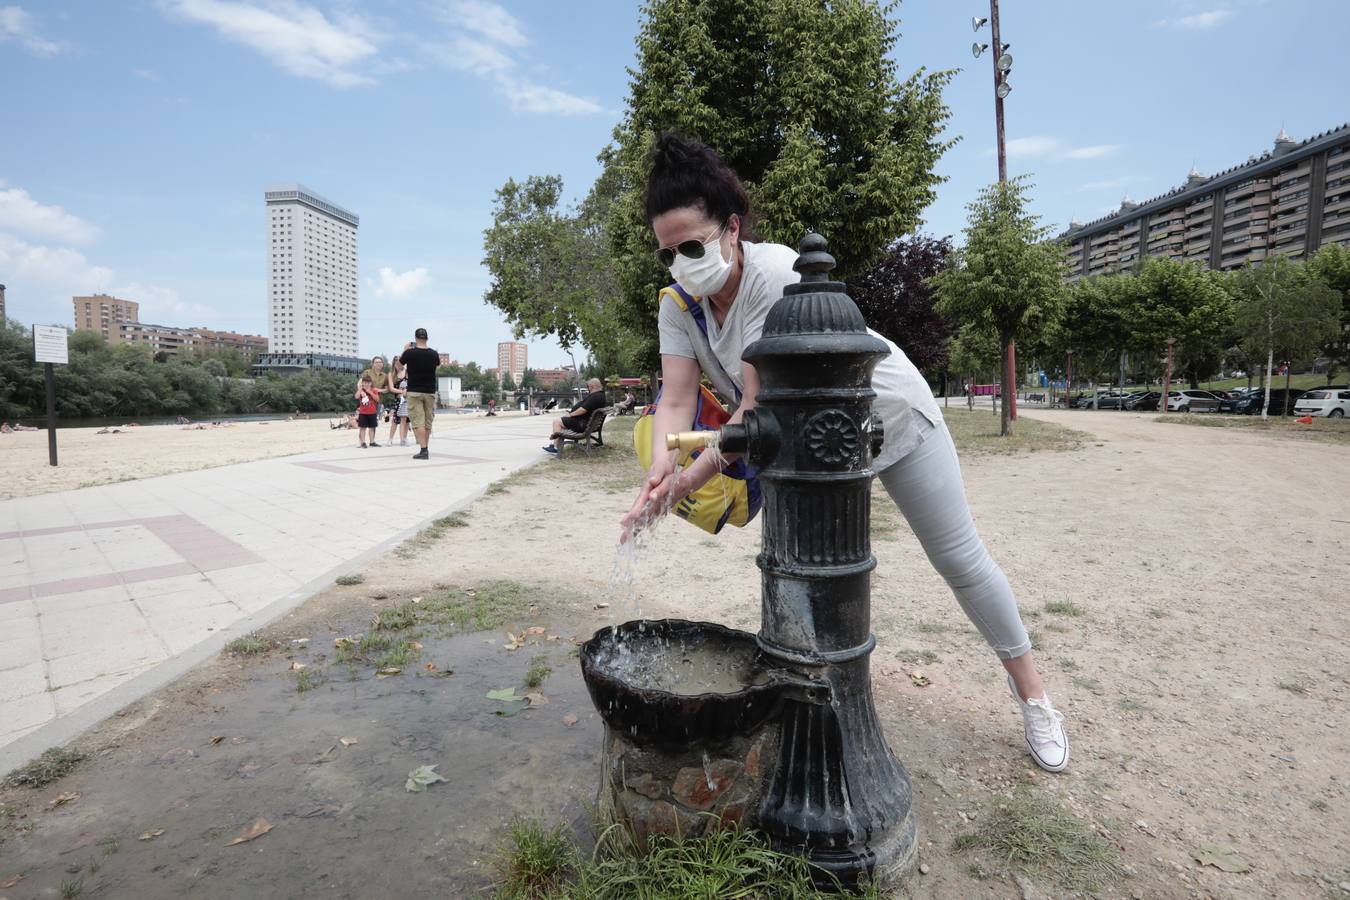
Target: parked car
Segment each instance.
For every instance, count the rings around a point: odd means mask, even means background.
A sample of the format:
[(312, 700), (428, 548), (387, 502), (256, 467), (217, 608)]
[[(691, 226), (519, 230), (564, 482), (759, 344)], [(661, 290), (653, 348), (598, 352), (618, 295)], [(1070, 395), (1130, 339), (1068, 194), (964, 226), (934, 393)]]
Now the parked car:
[[(1096, 394), (1097, 409), (1120, 408), (1121, 401), (1129, 395), (1119, 390), (1102, 390)], [(1093, 409), (1094, 395), (1090, 392), (1079, 395), (1074, 402), (1075, 408), (1086, 409)]]
[[(1297, 399), (1303, 395), (1305, 391), (1294, 389), (1272, 389), (1270, 393), (1269, 415), (1288, 415), (1293, 413)], [(1234, 402), (1233, 412), (1240, 414), (1256, 415), (1261, 413), (1265, 400), (1265, 390), (1259, 389)]]
[(1317, 389), (1309, 391), (1295, 401), (1294, 411), (1295, 415), (1306, 415), (1341, 418), (1350, 413), (1350, 390)]
[(1162, 392), (1156, 391), (1149, 392), (1137, 393), (1125, 398), (1124, 409), (1132, 411), (1157, 411)]
[[(1167, 408), (1169, 411), (1188, 412), (1194, 407), (1197, 411), (1214, 411), (1219, 409), (1220, 399), (1208, 391), (1186, 389), (1168, 392)], [(1194, 401), (1200, 401), (1197, 405)]]

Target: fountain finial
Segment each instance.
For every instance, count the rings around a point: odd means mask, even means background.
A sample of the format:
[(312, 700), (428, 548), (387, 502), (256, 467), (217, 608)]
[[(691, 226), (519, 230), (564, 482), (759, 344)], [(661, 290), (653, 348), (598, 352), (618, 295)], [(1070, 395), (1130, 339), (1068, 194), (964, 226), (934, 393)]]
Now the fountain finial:
[(828, 252), (826, 239), (821, 235), (810, 230), (799, 243), (799, 256), (793, 267), (801, 276), (801, 282), (806, 283), (830, 281), (829, 275), (837, 264), (835, 258)]

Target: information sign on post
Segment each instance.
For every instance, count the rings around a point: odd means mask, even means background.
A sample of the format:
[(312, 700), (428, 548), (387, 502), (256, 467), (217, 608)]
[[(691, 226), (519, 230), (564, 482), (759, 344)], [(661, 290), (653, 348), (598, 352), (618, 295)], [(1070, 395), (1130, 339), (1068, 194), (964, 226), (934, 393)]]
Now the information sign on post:
[(47, 424), (49, 451), (49, 462), (51, 466), (58, 466), (56, 436), (56, 409), (54, 375), (53, 364), (68, 365), (68, 333), (65, 327), (33, 325), (34, 360), (44, 364), (44, 372), (47, 407)]

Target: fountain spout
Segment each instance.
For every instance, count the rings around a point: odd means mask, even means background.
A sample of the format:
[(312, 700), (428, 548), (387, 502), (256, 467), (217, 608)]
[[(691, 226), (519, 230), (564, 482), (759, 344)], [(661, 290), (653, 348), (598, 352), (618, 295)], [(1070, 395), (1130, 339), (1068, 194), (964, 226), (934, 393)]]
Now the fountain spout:
[(781, 444), (780, 430), (776, 418), (759, 416), (754, 409), (744, 412), (742, 423), (729, 424), (716, 431), (694, 431), (666, 434), (666, 446), (668, 450), (678, 450), (685, 453), (715, 444), (724, 453), (745, 454), (752, 465), (764, 466), (775, 457)]

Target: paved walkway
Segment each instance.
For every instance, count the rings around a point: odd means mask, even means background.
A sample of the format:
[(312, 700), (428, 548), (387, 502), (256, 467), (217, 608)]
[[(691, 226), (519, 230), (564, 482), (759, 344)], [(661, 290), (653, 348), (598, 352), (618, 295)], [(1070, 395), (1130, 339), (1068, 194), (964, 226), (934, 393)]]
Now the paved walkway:
[[(220, 649), (225, 642), (264, 624), (442, 514), (469, 503), (491, 483), (540, 459), (551, 420), (542, 416), (464, 427), (433, 439), (431, 461), (411, 460), (415, 447), (351, 448), (292, 456), (0, 502), (0, 775), (24, 758), (66, 740), (127, 703), (151, 691)], [(392, 537), (387, 529), (367, 527), (373, 509), (388, 510), (389, 491), (397, 485), (403, 531)]]

